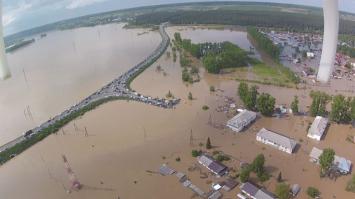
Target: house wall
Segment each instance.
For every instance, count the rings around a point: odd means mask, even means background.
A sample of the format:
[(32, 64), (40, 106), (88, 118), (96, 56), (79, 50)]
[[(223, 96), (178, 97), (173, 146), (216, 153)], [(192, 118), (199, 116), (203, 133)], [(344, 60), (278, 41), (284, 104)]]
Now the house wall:
[(292, 149), (290, 149), (286, 147), (279, 145), (269, 140), (263, 138), (259, 136), (257, 136), (256, 140), (265, 144), (270, 145), (281, 151), (291, 154), (292, 154)]
[(314, 140), (320, 141), (321, 140), (321, 136), (311, 134), (307, 134), (307, 138), (308, 137), (312, 139), (316, 139)]
[(252, 196), (248, 193), (243, 190), (242, 191), (242, 192), (252, 199), (257, 199), (253, 196)]

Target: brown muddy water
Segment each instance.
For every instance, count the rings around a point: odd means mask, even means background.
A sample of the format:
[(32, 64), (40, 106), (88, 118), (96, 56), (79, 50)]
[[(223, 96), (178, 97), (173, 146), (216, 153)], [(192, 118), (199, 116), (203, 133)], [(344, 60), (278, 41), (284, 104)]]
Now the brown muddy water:
[(47, 120), (83, 99), (133, 66), (138, 63), (151, 53), (157, 46), (161, 39), (158, 33), (150, 31), (146, 34), (139, 35), (137, 34), (146, 31), (141, 29), (123, 29), (123, 24), (110, 24), (112, 25), (98, 26), (94, 27), (52, 32), (48, 33), (47, 37), (38, 40), (29, 46), (18, 50), (13, 53), (7, 54), (12, 74), (12, 78), (8, 80), (0, 82), (0, 89), (2, 93), (0, 96), (0, 144), (3, 144)]
[[(200, 178), (200, 173), (187, 169), (198, 162), (191, 156), (191, 150), (200, 148), (198, 143), (205, 143), (210, 136), (214, 150), (221, 150), (233, 157), (226, 165), (238, 169), (241, 161), (250, 162), (259, 153), (265, 153), (267, 169), (274, 177), (263, 185), (270, 191), (274, 191), (277, 174), (280, 170), (285, 181), (290, 184), (296, 183), (302, 185), (302, 193), (298, 198), (307, 198), (305, 191), (309, 185), (320, 189), (323, 198), (354, 198), (355, 195), (344, 191), (345, 185), (351, 176), (340, 177), (336, 182), (319, 178), (319, 168), (308, 160), (308, 154), (313, 146), (321, 148), (329, 146), (335, 149), (336, 153), (355, 162), (354, 150), (355, 146), (345, 140), (346, 136), (355, 134), (355, 130), (346, 125), (336, 125), (332, 124), (324, 140), (319, 143), (306, 139), (307, 124), (313, 119), (306, 117), (288, 117), (283, 119), (267, 118), (260, 118), (243, 134), (235, 134), (227, 129), (216, 129), (207, 124), (210, 117), (213, 123), (224, 124), (231, 115), (215, 111), (219, 106), (225, 104), (225, 96), (234, 98), (239, 108), (241, 104), (236, 94), (238, 83), (231, 78), (233, 74), (223, 75), (208, 75), (200, 67), (201, 81), (192, 85), (187, 85), (181, 81), (181, 68), (178, 61), (174, 62), (164, 54), (160, 59), (136, 79), (132, 84), (132, 88), (144, 94), (163, 97), (170, 90), (175, 97), (183, 99), (174, 110), (166, 110), (136, 102), (118, 101), (105, 104), (70, 123), (55, 135), (50, 136), (4, 165), (0, 167), (0, 190), (1, 198), (10, 199), (30, 198), (43, 199), (77, 199), (117, 198), (126, 199), (152, 199), (167, 198), (172, 199), (193, 198), (192, 192), (180, 184), (175, 176), (164, 177), (154, 173), (164, 162), (177, 170), (186, 173), (194, 184), (206, 192), (211, 189), (211, 183), (220, 181), (209, 174), (207, 179)], [(300, 147), (296, 154), (289, 155), (255, 141), (255, 134), (262, 127), (282, 133), (299, 141)], [(308, 96), (309, 89), (299, 90), (259, 85), (260, 92), (268, 92), (277, 98), (277, 104), (289, 104), (294, 95), (299, 95), (302, 110), (311, 102)], [(60, 154), (65, 154), (77, 177), (84, 185), (82, 190), (68, 194), (69, 180)], [(234, 198), (240, 190), (236, 189), (229, 193), (223, 192), (226, 198)], [(211, 85), (215, 86), (218, 91), (214, 93), (208, 92)], [(195, 99), (190, 101), (187, 97), (190, 91)], [(207, 111), (201, 110), (203, 105), (207, 105), (211, 108)], [(159, 64), (164, 72), (155, 70)], [(85, 127), (90, 136), (85, 136)], [(189, 140), (192, 131), (192, 144)], [(175, 161), (177, 157), (181, 158), (180, 162)], [(202, 172), (208, 172), (203, 167)]]

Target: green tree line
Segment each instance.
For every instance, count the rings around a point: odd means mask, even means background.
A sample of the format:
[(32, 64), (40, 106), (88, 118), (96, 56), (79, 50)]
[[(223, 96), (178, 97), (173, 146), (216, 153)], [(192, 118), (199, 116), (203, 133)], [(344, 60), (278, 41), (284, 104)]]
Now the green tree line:
[(265, 52), (277, 62), (279, 62), (279, 58), (280, 54), (281, 51), (279, 47), (275, 45), (274, 44), (270, 39), (260, 32), (259, 32), (257, 28), (253, 27), (248, 27), (247, 29), (248, 35), (250, 35), (256, 42), (258, 47), (262, 49)]

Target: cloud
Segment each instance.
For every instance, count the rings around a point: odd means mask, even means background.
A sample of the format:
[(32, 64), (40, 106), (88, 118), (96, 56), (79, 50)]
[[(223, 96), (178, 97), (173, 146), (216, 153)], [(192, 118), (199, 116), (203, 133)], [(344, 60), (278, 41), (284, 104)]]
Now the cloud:
[(97, 3), (103, 2), (108, 0), (71, 0), (70, 4), (67, 6), (65, 7), (68, 9), (74, 9), (78, 8), (83, 7)]
[(4, 9), (4, 13), (2, 19), (3, 25), (6, 26), (10, 25), (12, 23), (17, 19), (20, 14), (32, 8), (33, 5), (30, 3), (25, 2), (21, 2), (11, 7), (5, 7)]

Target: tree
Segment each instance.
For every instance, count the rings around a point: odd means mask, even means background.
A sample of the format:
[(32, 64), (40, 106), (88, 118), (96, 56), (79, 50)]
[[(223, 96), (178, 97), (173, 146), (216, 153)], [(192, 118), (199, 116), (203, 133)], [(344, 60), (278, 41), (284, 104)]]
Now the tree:
[(206, 143), (206, 149), (211, 149), (212, 147), (211, 142), (209, 136)]
[(348, 181), (346, 188), (346, 192), (347, 191), (355, 193), (355, 175), (351, 176), (353, 177)]
[(280, 171), (277, 178), (277, 182), (280, 182), (278, 183), (282, 182), (282, 173)]
[(174, 34), (175, 41), (179, 44), (183, 41), (182, 40), (180, 33), (176, 32)]
[(335, 154), (334, 150), (330, 148), (325, 148), (327, 149), (324, 149), (322, 154), (320, 155), (319, 160), (319, 161), (322, 171), (328, 171), (331, 166), (332, 166), (334, 159)]
[(350, 107), (351, 105), (351, 112), (350, 110), (351, 114), (351, 118), (354, 122), (355, 120), (355, 96), (352, 100)]
[(268, 94), (263, 93), (263, 94), (260, 95), (257, 100), (256, 106), (258, 110), (259, 111), (260, 111), (262, 115), (267, 116), (271, 116), (273, 114), (275, 103), (275, 98), (274, 98)]
[(240, 181), (243, 183), (247, 182), (249, 178), (250, 174), (250, 168), (246, 167), (242, 169), (239, 178), (240, 176)]
[(244, 82), (240, 82), (238, 89), (238, 93), (241, 100), (244, 104), (246, 103), (248, 94), (249, 93), (249, 89), (248, 84)]
[(249, 92), (247, 93), (246, 100), (245, 104), (248, 109), (253, 110), (255, 109), (257, 100), (258, 90), (257, 92), (257, 88), (255, 85), (251, 87)]
[(214, 86), (210, 86), (210, 92), (215, 92), (215, 87)]
[(192, 150), (191, 155), (192, 153), (192, 157), (197, 157), (201, 155), (202, 151), (198, 150), (200, 151), (196, 150)]
[(294, 96), (294, 99), (291, 104), (291, 109), (293, 113), (293, 114), (297, 114), (299, 112), (299, 108), (298, 107), (299, 101), (297, 96)]
[(323, 92), (317, 91), (311, 91), (310, 95), (312, 99), (312, 103), (310, 107), (310, 110), (311, 116), (315, 117), (316, 116), (326, 116), (327, 112), (326, 110), (326, 106), (330, 100), (331, 98), (330, 96)]
[(340, 123), (347, 123), (351, 121), (351, 102), (352, 102), (351, 98), (346, 99), (343, 95), (338, 95), (333, 98), (333, 103), (332, 101), (331, 108), (330, 119), (335, 122)]
[(188, 97), (189, 100), (193, 100), (193, 97), (191, 92), (189, 92)]
[(279, 199), (289, 199), (290, 195), (290, 189), (289, 185), (288, 185), (284, 183), (279, 183), (276, 187), (275, 191), (276, 197), (277, 195)]
[(311, 198), (315, 198), (319, 196), (320, 194), (320, 192), (317, 188), (313, 187), (308, 187), (307, 190), (307, 195), (311, 197)]
[(169, 90), (167, 94), (166, 95), (167, 98), (173, 98), (174, 97), (170, 90)]
[(264, 173), (264, 168), (265, 158), (263, 154), (259, 154), (254, 160), (252, 164), (252, 169), (255, 173), (260, 174)]

